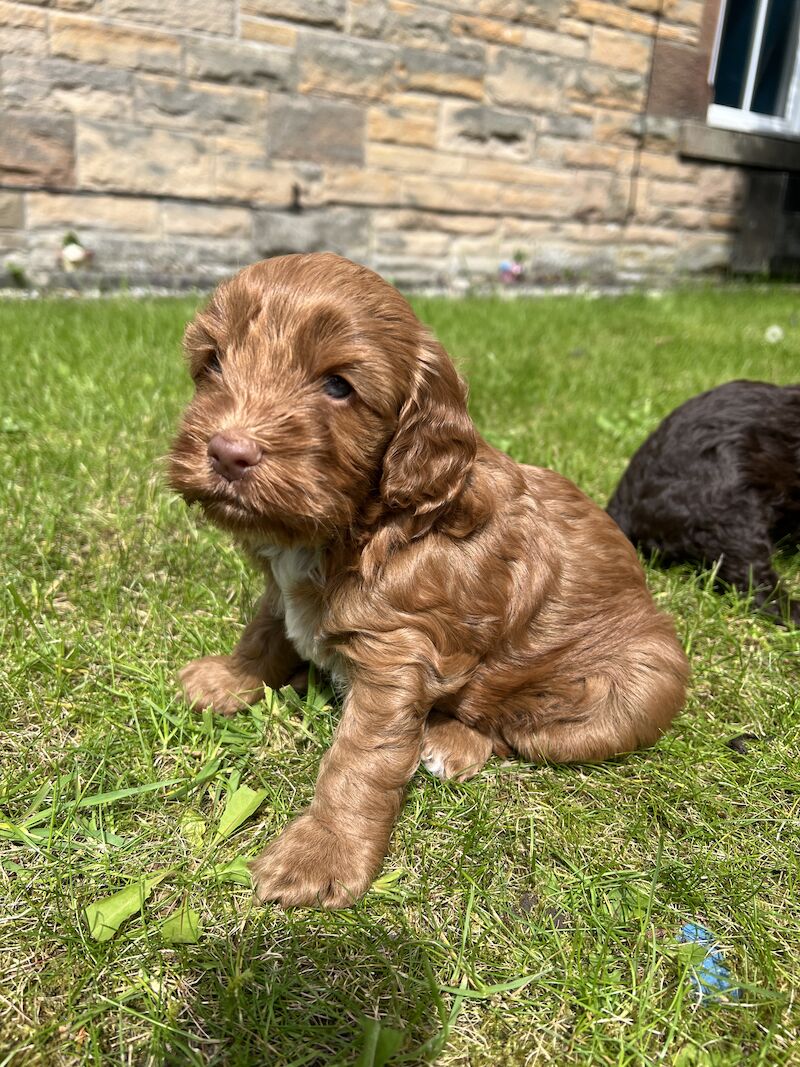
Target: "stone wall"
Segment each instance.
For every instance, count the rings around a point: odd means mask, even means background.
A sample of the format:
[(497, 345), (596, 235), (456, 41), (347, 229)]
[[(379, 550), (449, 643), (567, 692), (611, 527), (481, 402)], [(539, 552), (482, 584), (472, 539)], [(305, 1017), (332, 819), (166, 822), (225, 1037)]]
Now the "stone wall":
[(422, 4), (404, 0), (0, 0), (0, 261), (38, 283), (63, 281), (60, 249), (70, 231), (91, 255), (77, 270), (86, 279), (204, 285), (257, 258), (289, 251), (334, 249), (362, 261), (402, 284), (440, 284), (496, 277), (500, 260), (521, 254), (529, 280), (618, 279), (726, 267), (738, 221), (742, 176), (738, 168), (681, 161), (677, 152), (678, 122), (665, 105), (664, 55), (696, 55), (703, 31), (703, 0), (438, 0)]

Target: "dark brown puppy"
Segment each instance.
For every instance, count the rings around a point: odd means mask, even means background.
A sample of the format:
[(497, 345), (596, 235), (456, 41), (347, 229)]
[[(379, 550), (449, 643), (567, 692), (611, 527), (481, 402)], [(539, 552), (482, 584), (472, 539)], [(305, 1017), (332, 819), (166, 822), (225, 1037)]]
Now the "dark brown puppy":
[(800, 385), (782, 387), (763, 382), (740, 380), (727, 383), (688, 400), (669, 415), (635, 453), (608, 506), (608, 511), (632, 542), (647, 552), (658, 552), (663, 562), (718, 563), (718, 579), (746, 592), (752, 588), (755, 606), (800, 626), (800, 604), (789, 597), (771, 563), (777, 542), (787, 536), (800, 546)]
[(670, 620), (655, 609), (633, 549), (610, 519), (565, 479), (550, 471), (519, 465), (481, 440), (466, 412), (465, 389), (444, 349), (432, 338), (397, 291), (372, 272), (333, 255), (285, 256), (253, 265), (222, 286), (186, 332), (186, 350), (196, 388), (171, 454), (173, 487), (231, 533), (265, 571), (266, 591), (233, 654), (196, 660), (182, 671), (182, 686), (190, 702), (228, 713), (259, 697), (264, 683), (277, 688), (307, 658), (326, 670), (345, 695), (342, 719), (320, 769), (313, 802), (252, 865), (258, 896), (287, 905), (345, 906), (363, 894), (381, 866), (406, 785), (421, 761), (440, 777), (469, 777), (494, 753), (548, 761), (594, 761), (653, 743), (683, 706), (687, 666)]

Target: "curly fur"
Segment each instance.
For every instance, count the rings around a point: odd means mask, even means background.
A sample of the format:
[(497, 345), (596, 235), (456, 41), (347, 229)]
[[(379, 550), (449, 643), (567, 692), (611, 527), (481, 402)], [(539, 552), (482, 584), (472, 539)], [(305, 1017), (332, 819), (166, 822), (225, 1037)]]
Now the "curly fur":
[(755, 606), (800, 625), (800, 603), (790, 600), (771, 562), (777, 541), (787, 536), (800, 541), (800, 385), (782, 387), (762, 382), (741, 380), (727, 383), (687, 401), (670, 414), (636, 452), (610, 501), (608, 511), (629, 539), (648, 553), (657, 552), (665, 563), (684, 561), (718, 565), (718, 579), (745, 591), (752, 589)]
[[(322, 761), (312, 803), (252, 864), (258, 897), (288, 905), (344, 906), (365, 892), (383, 861), (406, 786), (422, 758), (436, 774), (463, 778), (475, 773), (492, 753), (540, 761), (596, 761), (654, 743), (683, 705), (688, 666), (669, 619), (655, 609), (634, 551), (612, 521), (569, 482), (551, 471), (519, 465), (481, 440), (466, 411), (466, 389), (445, 351), (422, 326), (400, 294), (372, 272), (329, 254), (282, 257), (256, 264), (222, 285), (186, 332), (186, 353), (197, 391), (184, 416), (171, 456), (171, 485), (233, 535), (264, 571), (266, 591), (232, 655), (195, 660), (181, 674), (187, 700), (228, 714), (258, 697), (262, 685), (281, 686), (308, 656), (331, 675), (345, 698), (333, 744)], [(232, 481), (220, 475), (208, 458), (209, 441), (217, 435), (251, 443), (249, 468)], [(331, 374), (350, 382), (350, 396), (329, 396)]]

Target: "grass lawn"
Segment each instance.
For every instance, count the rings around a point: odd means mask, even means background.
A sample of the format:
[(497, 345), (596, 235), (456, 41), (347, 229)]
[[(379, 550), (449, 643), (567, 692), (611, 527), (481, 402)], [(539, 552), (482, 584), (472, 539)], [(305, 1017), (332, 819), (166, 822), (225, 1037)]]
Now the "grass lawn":
[[(800, 1064), (800, 769), (800, 637), (748, 613), (746, 599), (712, 592), (708, 578), (680, 568), (648, 571), (654, 595), (675, 616), (694, 668), (687, 712), (655, 749), (597, 766), (541, 768), (492, 760), (476, 779), (460, 786), (416, 774), (380, 881), (353, 910), (329, 914), (255, 907), (235, 861), (255, 853), (307, 802), (338, 711), (324, 690), (303, 701), (288, 691), (224, 722), (190, 712), (176, 697), (174, 674), (189, 658), (230, 648), (259, 587), (225, 537), (200, 523), (162, 483), (161, 460), (190, 387), (178, 354), (181, 332), (194, 300), (0, 303), (0, 438), (2, 782), (0, 786), (0, 1065), (147, 1064), (293, 1065), (423, 1063), (477, 1067), (523, 1064), (681, 1065)], [(555, 467), (603, 504), (637, 444), (679, 401), (733, 377), (800, 380), (800, 295), (792, 290), (760, 289), (592, 299), (571, 296), (528, 301), (424, 299), (415, 303), (470, 378), (472, 414), (489, 439), (518, 459)], [(691, 953), (677, 947), (676, 934), (690, 920), (714, 931), (742, 993), (737, 1001), (697, 1005), (690, 982)], [(107, 942), (92, 939), (83, 909), (154, 872), (165, 874), (145, 903)], [(219, 840), (220, 815), (241, 785), (267, 793), (256, 813)], [(188, 907), (202, 924), (196, 943), (177, 943), (163, 920)], [(800, 593), (800, 556), (779, 564)], [(772, 323), (784, 327), (784, 340), (769, 345), (763, 335)], [(726, 743), (742, 734), (757, 735), (737, 750)]]

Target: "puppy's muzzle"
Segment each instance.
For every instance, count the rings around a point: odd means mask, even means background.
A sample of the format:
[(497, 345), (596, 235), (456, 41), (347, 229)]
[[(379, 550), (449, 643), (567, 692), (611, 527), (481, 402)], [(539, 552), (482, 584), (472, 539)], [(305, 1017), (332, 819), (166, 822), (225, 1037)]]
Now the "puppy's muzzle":
[(259, 463), (264, 452), (255, 440), (244, 435), (225, 433), (217, 433), (208, 443), (207, 452), (212, 470), (231, 483), (240, 480), (248, 470)]

